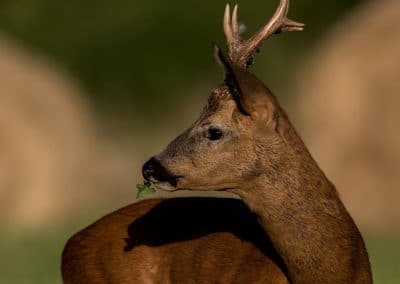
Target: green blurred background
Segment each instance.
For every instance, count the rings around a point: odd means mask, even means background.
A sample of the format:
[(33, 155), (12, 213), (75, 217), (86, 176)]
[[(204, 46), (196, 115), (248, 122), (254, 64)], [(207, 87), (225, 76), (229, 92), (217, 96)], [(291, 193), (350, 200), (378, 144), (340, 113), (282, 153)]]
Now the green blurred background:
[[(157, 152), (195, 119), (210, 90), (222, 81), (222, 72), (212, 57), (211, 42), (224, 43), (221, 20), (226, 0), (180, 1), (98, 1), (2, 0), (0, 4), (0, 30), (2, 41), (12, 42), (12, 47), (42, 63), (77, 88), (75, 103), (84, 105), (81, 110), (92, 132), (88, 148), (95, 150), (90, 157), (79, 158), (93, 160), (79, 171), (85, 177), (86, 168), (93, 180), (82, 182), (78, 179), (69, 181), (71, 188), (49, 200), (57, 209), (45, 211), (44, 216), (37, 219), (22, 205), (19, 210), (26, 210), (28, 218), (20, 219), (3, 208), (0, 226), (0, 283), (60, 283), (60, 257), (63, 246), (70, 235), (109, 212), (135, 200), (135, 183), (140, 182), (140, 165), (149, 157)], [(279, 35), (265, 44), (255, 61), (254, 72), (268, 83), (295, 122), (297, 115), (292, 103), (296, 99), (295, 78), (326, 35), (339, 23), (350, 16), (364, 1), (356, 0), (316, 1), (308, 0), (293, 0), (290, 15), (293, 19), (306, 23), (305, 32)], [(361, 228), (366, 237), (376, 283), (398, 283), (400, 279), (399, 255), (400, 248), (397, 228), (374, 230), (367, 225)], [(254, 31), (273, 13), (278, 0), (260, 1), (239, 1), (239, 18), (245, 22), (247, 29), (245, 37)], [(0, 193), (4, 204), (13, 188), (0, 184)], [(42, 206), (45, 193), (38, 191), (29, 203), (38, 202), (36, 206)], [(17, 96), (11, 92), (3, 92), (0, 85), (0, 96)], [(62, 150), (72, 157), (77, 153), (60, 146)], [(25, 199), (23, 189), (18, 199)], [(55, 149), (63, 143), (51, 144)], [(41, 104), (41, 93), (36, 95)], [(24, 85), (26, 81), (22, 80), (18, 84)], [(40, 155), (44, 161), (47, 155)], [(40, 162), (36, 165), (40, 171)]]
[[(19, 1), (1, 1), (0, 22), (3, 32), (12, 35), (19, 43), (45, 55), (53, 60), (78, 80), (85, 89), (90, 100), (99, 109), (108, 113), (116, 111), (130, 119), (138, 119), (138, 115), (175, 115), (174, 106), (185, 95), (182, 90), (206, 80), (204, 93), (221, 81), (222, 73), (216, 65), (211, 52), (211, 44), (214, 40), (222, 45), (224, 41), (221, 25), (223, 11), (226, 1), (152, 1), (147, 3), (140, 1), (73, 1), (19, 0)], [(261, 63), (255, 65), (255, 69), (268, 77), (270, 84), (282, 88), (280, 82), (287, 81), (299, 59), (318, 39), (321, 35), (350, 11), (359, 1), (344, 0), (319, 2), (308, 0), (302, 0), (292, 5), (291, 14), (294, 18), (299, 19), (306, 23), (308, 28), (302, 33), (281, 36), (278, 40), (274, 39), (269, 42), (258, 59)], [(240, 18), (244, 19), (248, 31), (253, 32), (274, 12), (277, 1), (260, 1), (244, 2), (240, 4)]]

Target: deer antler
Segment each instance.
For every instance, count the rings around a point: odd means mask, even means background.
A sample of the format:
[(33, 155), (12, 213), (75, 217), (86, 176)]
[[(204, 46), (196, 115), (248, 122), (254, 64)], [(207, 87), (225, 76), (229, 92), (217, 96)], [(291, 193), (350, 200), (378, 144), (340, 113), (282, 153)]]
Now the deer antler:
[(247, 68), (252, 62), (252, 54), (261, 46), (264, 41), (273, 35), (283, 32), (294, 31), (302, 31), (304, 27), (304, 24), (293, 21), (287, 18), (289, 7), (289, 0), (280, 0), (280, 5), (271, 19), (255, 34), (248, 40), (241, 39), (239, 32), (239, 27), (237, 19), (237, 15), (238, 5), (235, 5), (232, 15), (232, 22), (231, 20), (229, 3), (226, 6), (223, 24), (224, 31), (227, 41), (229, 52), (229, 56), (232, 61), (238, 65)]

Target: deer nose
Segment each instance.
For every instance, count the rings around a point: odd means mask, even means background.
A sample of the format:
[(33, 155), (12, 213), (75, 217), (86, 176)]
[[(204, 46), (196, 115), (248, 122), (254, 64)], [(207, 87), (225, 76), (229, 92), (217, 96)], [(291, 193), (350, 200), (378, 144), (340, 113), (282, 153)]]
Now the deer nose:
[(153, 158), (152, 158), (146, 162), (143, 166), (142, 169), (142, 173), (143, 177), (145, 180), (149, 180), (151, 176), (152, 176), (155, 174), (157, 165), (159, 163)]
[(143, 165), (142, 170), (142, 174), (145, 180), (150, 181), (151, 177), (153, 182), (156, 181), (161, 182), (168, 181), (173, 178), (173, 177), (158, 160), (153, 157)]

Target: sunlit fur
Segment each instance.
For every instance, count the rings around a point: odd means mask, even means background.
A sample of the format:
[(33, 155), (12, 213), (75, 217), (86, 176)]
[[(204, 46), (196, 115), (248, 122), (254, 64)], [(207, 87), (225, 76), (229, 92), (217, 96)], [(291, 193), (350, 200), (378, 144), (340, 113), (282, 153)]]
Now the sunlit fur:
[[(185, 188), (205, 190), (220, 190), (230, 188), (236, 188), (246, 183), (246, 177), (255, 175), (254, 169), (258, 166), (253, 162), (257, 160), (253, 136), (250, 130), (252, 126), (250, 122), (250, 118), (243, 115), (239, 112), (236, 104), (226, 87), (222, 87), (213, 92), (210, 97), (198, 120), (194, 123), (192, 127), (176, 138), (161, 154), (155, 157), (173, 174), (177, 176), (181, 176), (177, 181), (178, 188)], [(207, 138), (207, 132), (210, 127), (215, 127), (223, 130), (223, 138), (216, 141), (212, 141)], [(245, 162), (243, 162), (242, 156), (247, 157)]]

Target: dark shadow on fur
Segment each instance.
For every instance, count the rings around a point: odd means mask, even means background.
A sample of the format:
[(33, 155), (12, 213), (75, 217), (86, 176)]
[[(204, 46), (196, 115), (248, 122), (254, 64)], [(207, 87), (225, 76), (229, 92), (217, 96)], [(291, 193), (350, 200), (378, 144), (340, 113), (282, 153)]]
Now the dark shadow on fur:
[(212, 233), (221, 232), (228, 232), (233, 234), (243, 241), (252, 243), (277, 264), (285, 274), (287, 270), (282, 260), (272, 245), (269, 238), (259, 224), (256, 217), (241, 200), (226, 198), (175, 198), (171, 199), (167, 199), (153, 208), (145, 215), (128, 225), (128, 237), (126, 243), (125, 251), (129, 251), (140, 245), (153, 246), (161, 246), (170, 243), (185, 241), (198, 238)]

